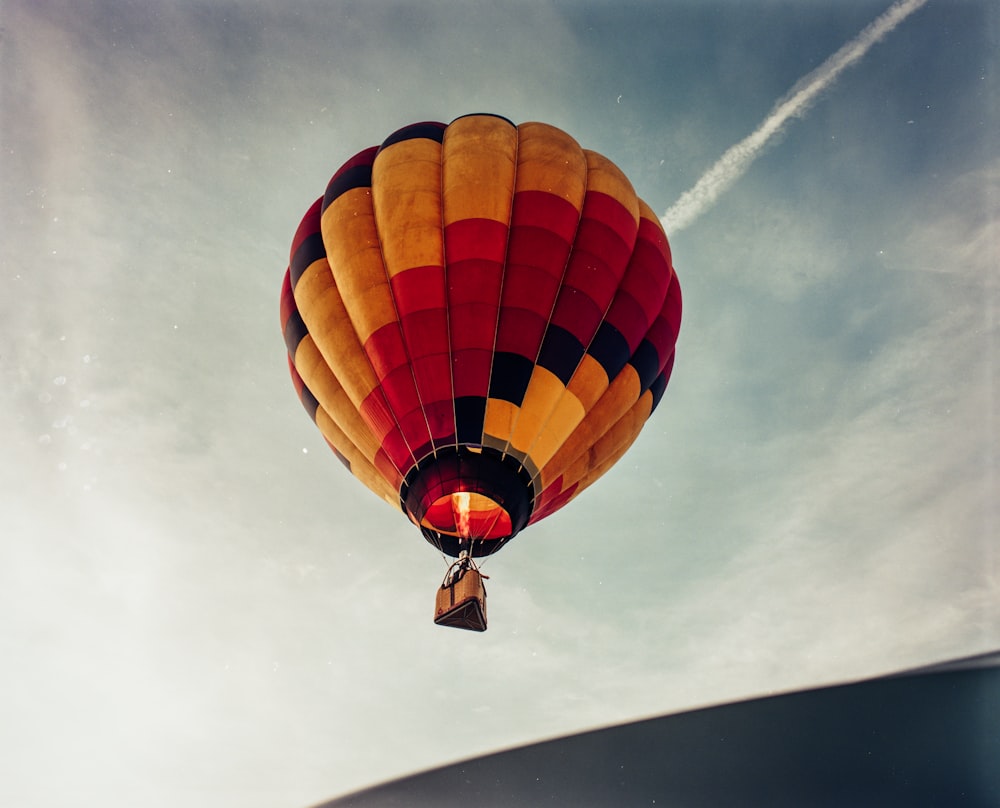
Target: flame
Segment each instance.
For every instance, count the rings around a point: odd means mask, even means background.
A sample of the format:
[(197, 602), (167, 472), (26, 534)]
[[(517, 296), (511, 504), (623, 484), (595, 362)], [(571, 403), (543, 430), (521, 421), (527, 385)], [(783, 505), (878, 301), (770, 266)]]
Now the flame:
[(455, 517), (455, 523), (460, 537), (466, 539), (470, 538), (470, 528), (471, 494), (463, 491), (461, 492), (454, 492), (451, 496), (452, 511)]

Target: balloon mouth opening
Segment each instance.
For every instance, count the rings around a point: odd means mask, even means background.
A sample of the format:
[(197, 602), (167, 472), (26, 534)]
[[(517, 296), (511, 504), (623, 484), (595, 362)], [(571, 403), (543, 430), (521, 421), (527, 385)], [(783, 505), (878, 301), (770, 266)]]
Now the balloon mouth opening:
[(427, 509), (420, 523), (422, 527), (467, 541), (482, 539), (494, 540), (509, 537), (513, 527), (510, 515), (505, 508), (490, 497), (481, 494), (465, 491), (457, 491), (437, 498)]
[(429, 542), (446, 554), (457, 557), (463, 549), (476, 557), (494, 552), (527, 525), (534, 507), (531, 477), (516, 459), (486, 447), (457, 446), (447, 449), (425, 459), (410, 471), (400, 491), (401, 504)]

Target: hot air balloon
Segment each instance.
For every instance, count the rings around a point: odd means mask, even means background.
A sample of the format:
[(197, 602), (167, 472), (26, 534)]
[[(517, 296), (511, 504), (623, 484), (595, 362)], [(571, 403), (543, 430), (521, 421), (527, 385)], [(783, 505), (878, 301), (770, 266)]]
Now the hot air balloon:
[(301, 401), (338, 458), (365, 486), (408, 517), (434, 547), (456, 560), (437, 593), (436, 623), (485, 630), (485, 592), (475, 559), (495, 552), (526, 528), (560, 509), (607, 471), (631, 445), (663, 394), (671, 372), (681, 316), (681, 296), (667, 240), (658, 218), (612, 161), (582, 147), (560, 128), (535, 122), (517, 125), (497, 115), (475, 114), (444, 123), (424, 122), (407, 125), (344, 163), (302, 219), (293, 240), (281, 295), (281, 318), (292, 379)]

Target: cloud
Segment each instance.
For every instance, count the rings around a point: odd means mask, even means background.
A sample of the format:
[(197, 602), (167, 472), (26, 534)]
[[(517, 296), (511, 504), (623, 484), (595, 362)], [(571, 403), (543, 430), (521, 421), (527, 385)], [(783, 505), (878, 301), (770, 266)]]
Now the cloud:
[(996, 271), (1000, 259), (1000, 158), (936, 184), (917, 205), (914, 217), (899, 217), (893, 228), (899, 236), (891, 240), (896, 247), (894, 253), (886, 256), (884, 262), (887, 267), (903, 271), (919, 271), (950, 274), (984, 286), (995, 297), (1000, 279)]
[(768, 145), (783, 132), (785, 126), (792, 118), (804, 115), (819, 96), (837, 80), (842, 72), (862, 58), (870, 48), (890, 33), (911, 14), (925, 4), (927, 0), (900, 0), (832, 55), (815, 70), (800, 80), (784, 98), (778, 101), (764, 121), (747, 137), (727, 150), (707, 172), (667, 210), (661, 220), (667, 232), (673, 234), (687, 227), (715, 202), (731, 185), (737, 181)]

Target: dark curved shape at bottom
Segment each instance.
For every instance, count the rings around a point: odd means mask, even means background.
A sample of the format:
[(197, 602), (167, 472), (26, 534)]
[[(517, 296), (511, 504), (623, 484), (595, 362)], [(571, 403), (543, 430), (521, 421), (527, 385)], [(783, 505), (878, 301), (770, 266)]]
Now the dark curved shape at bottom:
[[(686, 806), (767, 806), (774, 808), (809, 806), (960, 806), (982, 808), (1000, 807), (1000, 655), (985, 664), (902, 675), (719, 706), (594, 731), (469, 760), (373, 787), (326, 803), (325, 808), (375, 808), (439, 806)], [(441, 727), (427, 727), (430, 740)]]

